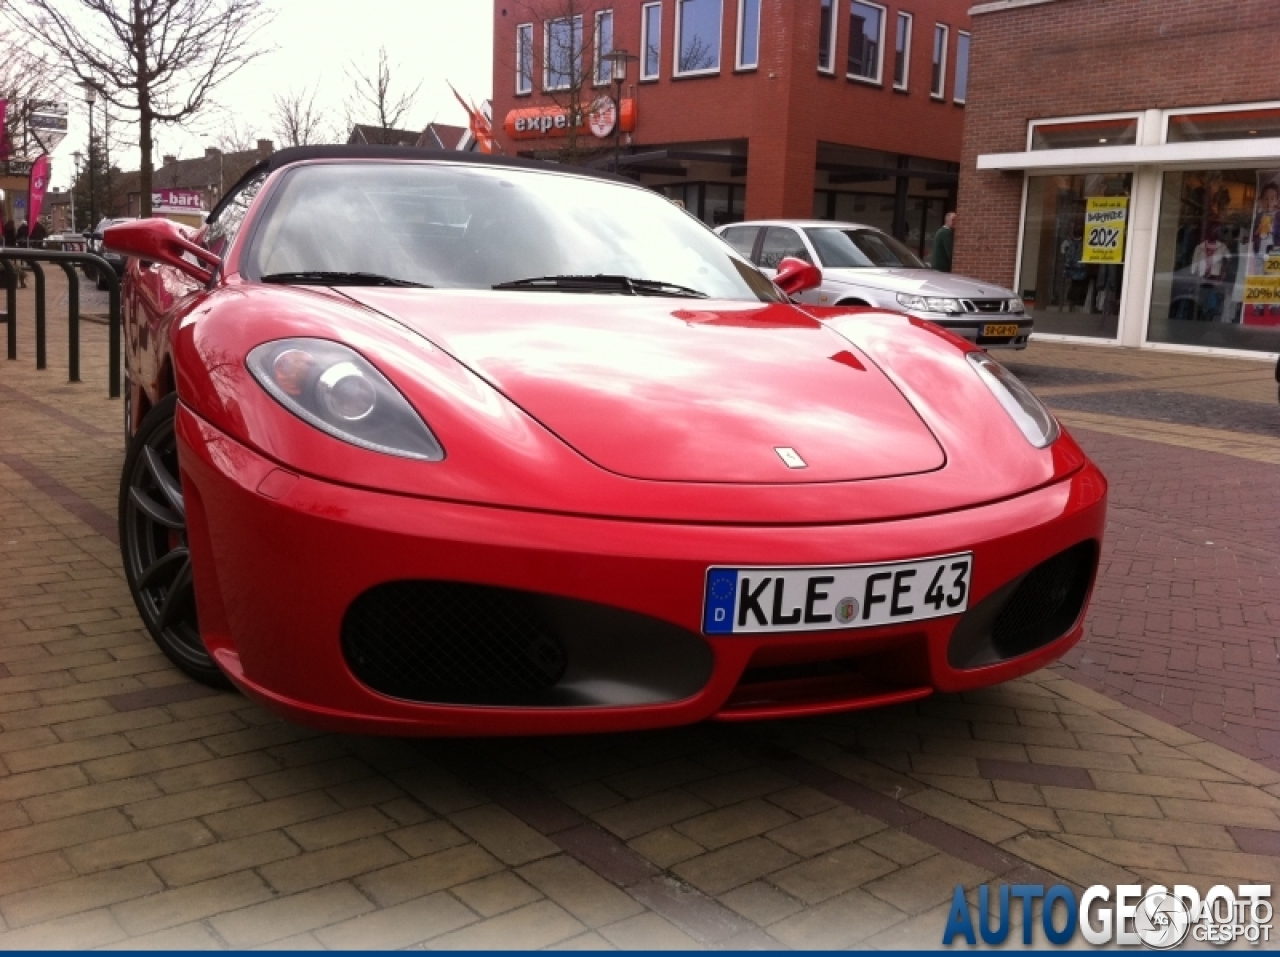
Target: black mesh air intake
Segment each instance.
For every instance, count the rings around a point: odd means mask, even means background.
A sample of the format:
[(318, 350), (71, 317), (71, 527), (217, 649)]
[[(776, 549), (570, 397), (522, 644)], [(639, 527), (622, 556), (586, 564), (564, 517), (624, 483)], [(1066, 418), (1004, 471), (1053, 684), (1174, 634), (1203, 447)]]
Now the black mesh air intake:
[(380, 693), (410, 700), (446, 703), (497, 704), (514, 703), (552, 687), (563, 675), (568, 664), (564, 647), (548, 625), (535, 596), (507, 589), (443, 581), (407, 581), (384, 584), (368, 590), (352, 603), (342, 623), (342, 649), (348, 665), (358, 679)]
[(955, 628), (948, 649), (948, 659), (954, 668), (973, 668), (1017, 657), (1035, 650), (1064, 636), (1080, 617), (1094, 577), (1098, 560), (1098, 544), (1092, 540), (1079, 543), (1047, 559), (1019, 578), (1013, 580), (969, 609)]
[(1079, 615), (1089, 588), (1096, 562), (1096, 549), (1092, 542), (1086, 542), (1065, 550), (1035, 567), (1022, 581), (998, 615), (992, 627), (992, 641), (1001, 657), (1008, 658), (1023, 654), (1059, 637), (1068, 631)]

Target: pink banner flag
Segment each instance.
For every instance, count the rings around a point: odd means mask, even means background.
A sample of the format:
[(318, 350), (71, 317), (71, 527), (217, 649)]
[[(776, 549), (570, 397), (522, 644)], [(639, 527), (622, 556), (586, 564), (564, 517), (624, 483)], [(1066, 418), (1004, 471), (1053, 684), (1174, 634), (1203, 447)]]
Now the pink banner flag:
[(50, 164), (48, 154), (43, 154), (36, 160), (31, 169), (29, 193), (29, 223), (33, 228), (38, 221), (49, 180)]

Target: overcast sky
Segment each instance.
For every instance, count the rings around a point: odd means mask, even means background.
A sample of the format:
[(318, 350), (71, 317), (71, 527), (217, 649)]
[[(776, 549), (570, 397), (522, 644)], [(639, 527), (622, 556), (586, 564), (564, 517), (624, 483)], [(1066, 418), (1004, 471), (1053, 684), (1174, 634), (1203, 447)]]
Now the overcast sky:
[[(492, 0), (267, 0), (263, 5), (276, 12), (273, 21), (258, 33), (257, 41), (270, 50), (218, 88), (214, 96), (224, 110), (211, 108), (198, 121), (183, 128), (161, 127), (156, 134), (155, 164), (167, 153), (186, 159), (201, 155), (207, 145), (216, 145), (220, 130), (233, 119), (238, 128), (253, 138), (272, 138), (272, 93), (286, 89), (317, 88), (316, 106), (325, 108), (331, 125), (345, 129), (344, 101), (349, 95), (348, 67), (355, 60), (370, 74), (376, 66), (379, 47), (385, 45), (393, 68), (394, 88), (400, 90), (422, 83), (407, 125), (418, 130), (432, 121), (464, 126), (467, 117), (450, 93), (446, 81), (477, 102), (490, 96), (492, 79)], [(86, 150), (88, 120), (79, 89), (65, 91), (71, 107), (68, 137), (52, 154), (54, 187), (66, 188), (72, 179), (72, 152)], [(136, 169), (140, 163), (135, 149), (115, 163), (123, 169)]]

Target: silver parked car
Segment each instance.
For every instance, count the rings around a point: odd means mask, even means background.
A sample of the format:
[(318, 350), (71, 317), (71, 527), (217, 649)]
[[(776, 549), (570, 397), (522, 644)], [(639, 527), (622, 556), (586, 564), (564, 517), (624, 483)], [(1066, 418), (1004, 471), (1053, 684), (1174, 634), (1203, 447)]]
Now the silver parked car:
[(870, 306), (902, 312), (937, 324), (985, 348), (1025, 349), (1034, 325), (1019, 298), (1010, 290), (964, 277), (932, 270), (905, 245), (878, 229), (860, 224), (814, 220), (776, 220), (747, 222), (719, 227), (715, 232), (771, 277), (783, 258), (794, 257), (821, 267), (822, 285), (797, 295), (799, 301), (814, 305)]

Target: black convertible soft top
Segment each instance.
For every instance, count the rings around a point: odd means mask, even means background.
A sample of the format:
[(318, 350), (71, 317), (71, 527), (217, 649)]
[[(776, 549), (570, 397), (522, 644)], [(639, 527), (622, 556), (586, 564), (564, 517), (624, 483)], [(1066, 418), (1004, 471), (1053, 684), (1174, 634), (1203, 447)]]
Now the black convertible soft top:
[(522, 169), (553, 170), (585, 177), (636, 185), (634, 180), (610, 173), (536, 160), (481, 153), (398, 146), (355, 144), (331, 144), (290, 147), (278, 150), (252, 167), (226, 192), (206, 217), (206, 223), (220, 212), (229, 196), (233, 195), (241, 185), (257, 176), (299, 162), (318, 159), (358, 159), (431, 160)]

